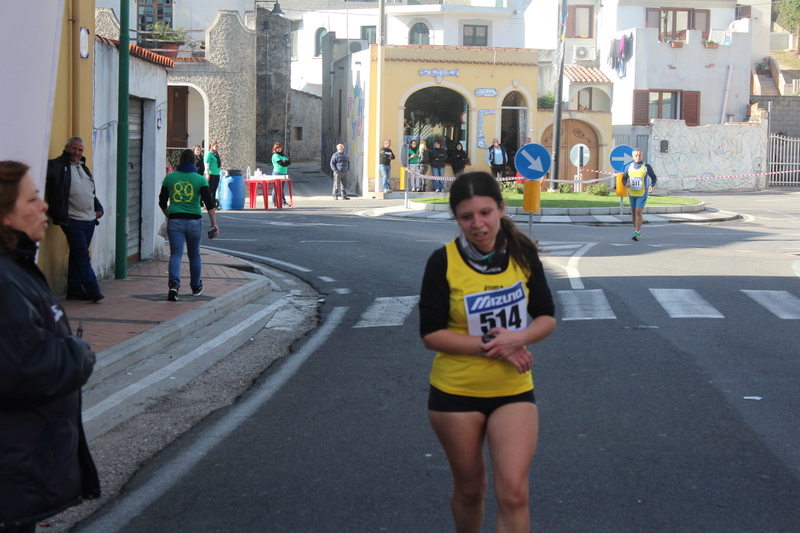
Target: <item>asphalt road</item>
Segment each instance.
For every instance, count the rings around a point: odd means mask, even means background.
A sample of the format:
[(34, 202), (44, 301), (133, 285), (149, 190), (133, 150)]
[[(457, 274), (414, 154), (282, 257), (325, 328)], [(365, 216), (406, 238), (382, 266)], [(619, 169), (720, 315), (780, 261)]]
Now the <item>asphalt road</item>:
[[(641, 243), (630, 241), (631, 228), (537, 225), (552, 292), (557, 295), (559, 325), (552, 336), (534, 348), (536, 394), (541, 416), (539, 446), (531, 475), (533, 529), (545, 532), (667, 532), (788, 532), (800, 529), (800, 492), (798, 319), (779, 317), (770, 302), (782, 302), (790, 315), (800, 296), (800, 192), (708, 196), (711, 206), (744, 214), (743, 221), (722, 224), (645, 226)], [(300, 277), (325, 295), (319, 329), (293, 347), (294, 354), (275, 363), (236, 405), (218, 410), (143, 466), (117, 499), (78, 527), (77, 531), (174, 532), (250, 531), (332, 532), (355, 531), (436, 532), (452, 530), (449, 508), (450, 475), (444, 455), (428, 425), (425, 409), (431, 354), (420, 345), (414, 302), (427, 256), (457, 233), (455, 223), (356, 217), (360, 205), (335, 206), (254, 213), (220, 213), (226, 237), (214, 242), (218, 247), (245, 253)], [(489, 495), (484, 529), (492, 531), (496, 507)], [(377, 313), (375, 305), (392, 306), (389, 313)]]

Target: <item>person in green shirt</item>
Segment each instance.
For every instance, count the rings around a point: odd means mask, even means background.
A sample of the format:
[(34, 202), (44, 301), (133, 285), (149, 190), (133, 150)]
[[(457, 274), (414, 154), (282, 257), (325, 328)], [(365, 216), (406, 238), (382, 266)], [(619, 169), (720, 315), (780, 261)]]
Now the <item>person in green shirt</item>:
[(180, 284), (180, 268), (185, 244), (187, 248), (190, 266), (190, 287), (194, 296), (198, 296), (204, 291), (201, 277), (202, 267), (200, 252), (200, 243), (203, 231), (201, 200), (205, 203), (211, 224), (208, 237), (215, 237), (219, 234), (213, 200), (208, 183), (205, 178), (196, 172), (194, 151), (190, 148), (181, 152), (180, 162), (175, 172), (167, 174), (163, 181), (159, 197), (159, 205), (168, 220), (167, 227), (170, 249), (168, 292), (168, 301), (177, 301)]
[[(283, 153), (283, 148), (281, 142), (275, 142), (273, 148), (273, 153), (271, 161), (273, 168), (273, 175), (283, 177), (288, 177), (288, 167), (291, 163), (290, 159)], [(289, 206), (289, 204), (286, 200), (287, 188), (287, 182), (282, 182), (282, 190), (283, 206)], [(273, 207), (277, 207), (275, 190), (272, 198)]]
[(419, 183), (420, 179), (416, 175), (419, 171), (419, 151), (416, 140), (412, 140), (409, 145), (408, 152), (408, 162), (410, 173), (410, 188), (407, 189), (414, 192), (419, 191)]
[(213, 209), (219, 207), (216, 201), (216, 195), (218, 186), (220, 181), (221, 165), (221, 159), (218, 151), (219, 143), (213, 140), (209, 147), (209, 151), (205, 154), (204, 163), (204, 176), (208, 182), (210, 195), (213, 201), (210, 205)]

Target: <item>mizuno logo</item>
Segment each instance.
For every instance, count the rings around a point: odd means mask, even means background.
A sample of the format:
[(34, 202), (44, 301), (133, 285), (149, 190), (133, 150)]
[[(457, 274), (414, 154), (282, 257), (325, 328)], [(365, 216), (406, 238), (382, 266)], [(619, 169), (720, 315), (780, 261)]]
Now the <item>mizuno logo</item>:
[(487, 310), (504, 307), (512, 303), (525, 299), (525, 291), (520, 281), (517, 284), (507, 289), (492, 291), (475, 295), (470, 295), (466, 297), (469, 314), (479, 311)]

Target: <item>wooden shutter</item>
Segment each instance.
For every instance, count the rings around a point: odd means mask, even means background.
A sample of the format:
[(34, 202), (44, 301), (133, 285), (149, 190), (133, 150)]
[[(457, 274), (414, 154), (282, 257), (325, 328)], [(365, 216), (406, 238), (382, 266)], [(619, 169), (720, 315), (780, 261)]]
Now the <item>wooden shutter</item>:
[(645, 90), (633, 90), (633, 117), (632, 124), (637, 125), (649, 125), (649, 91)]
[(710, 33), (710, 10), (704, 9), (696, 9), (692, 11), (694, 20), (693, 29), (702, 31), (702, 39), (707, 40)]
[(735, 18), (738, 20), (745, 18), (751, 18), (751, 6), (747, 5), (736, 5), (736, 14)]
[(182, 86), (170, 86), (168, 89), (170, 97), (168, 105), (168, 147), (177, 148), (187, 148), (188, 130), (188, 87)]
[(687, 126), (700, 126), (700, 91), (684, 91), (682, 94), (682, 104), (681, 115)]
[(657, 28), (659, 31), (659, 41), (663, 41), (661, 22), (661, 10), (659, 9), (648, 8), (646, 11), (646, 27), (651, 28)]

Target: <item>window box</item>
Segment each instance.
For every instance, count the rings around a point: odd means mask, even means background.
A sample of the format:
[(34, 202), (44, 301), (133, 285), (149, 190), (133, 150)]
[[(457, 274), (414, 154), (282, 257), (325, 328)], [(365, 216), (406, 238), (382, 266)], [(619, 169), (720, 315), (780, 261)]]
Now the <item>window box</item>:
[(670, 41), (670, 44), (672, 48), (682, 48), (684, 43), (683, 41), (679, 40), (673, 40), (675, 41)]

